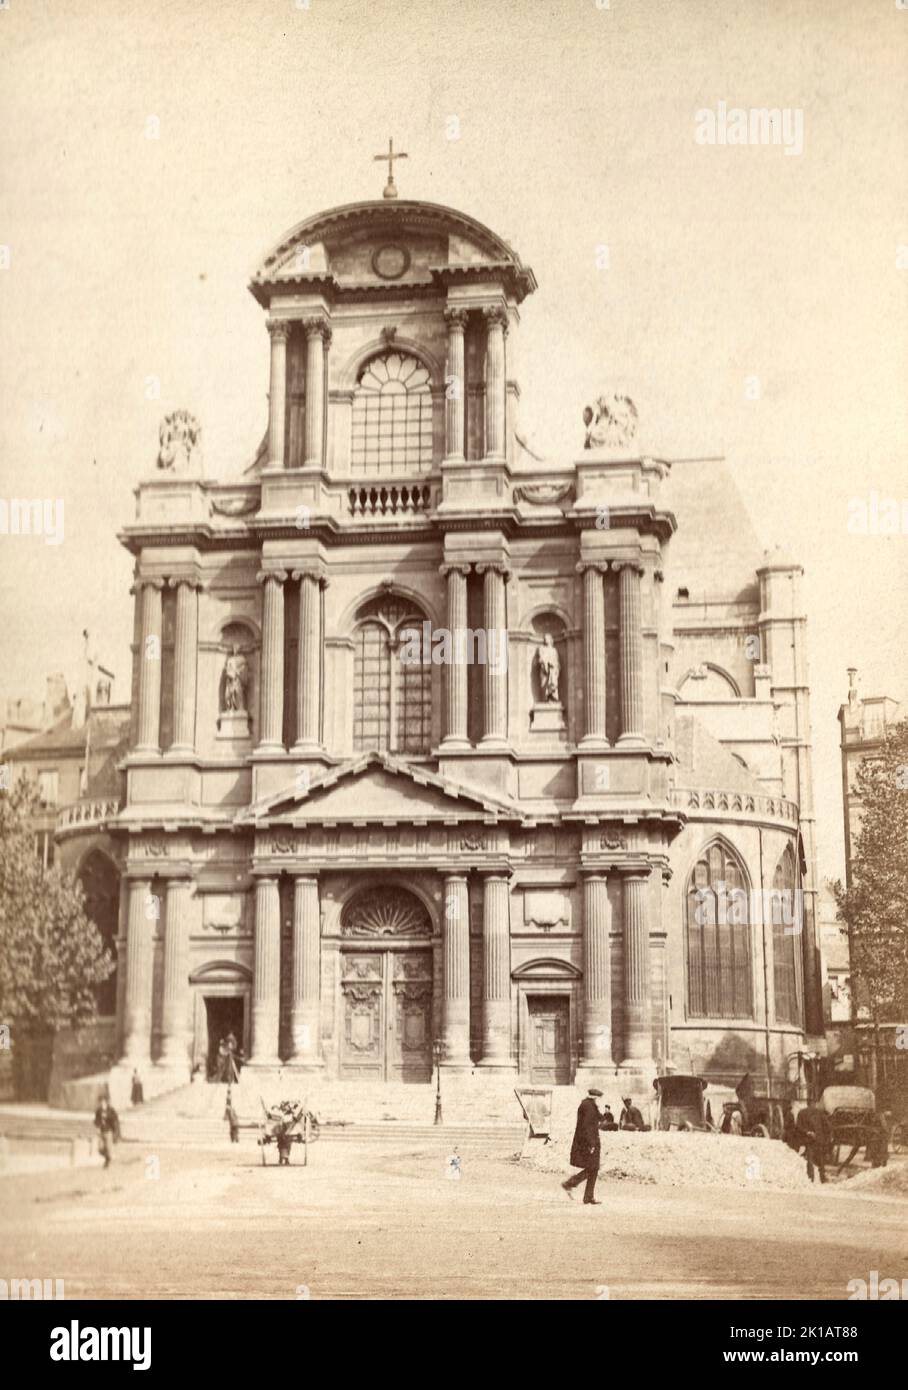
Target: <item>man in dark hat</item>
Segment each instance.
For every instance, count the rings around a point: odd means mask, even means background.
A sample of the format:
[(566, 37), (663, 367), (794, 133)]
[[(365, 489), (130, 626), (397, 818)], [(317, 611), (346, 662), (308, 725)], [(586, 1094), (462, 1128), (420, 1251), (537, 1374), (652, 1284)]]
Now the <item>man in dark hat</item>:
[(619, 1118), (619, 1128), (623, 1130), (643, 1131), (648, 1128), (644, 1121), (643, 1116), (639, 1108), (634, 1105), (631, 1096), (622, 1097), (623, 1108)]
[(584, 1204), (601, 1205), (594, 1195), (600, 1163), (600, 1112), (599, 1103), (603, 1093), (598, 1088), (590, 1088), (587, 1095), (578, 1108), (576, 1125), (570, 1157), (570, 1165), (582, 1170), (561, 1184), (569, 1198), (573, 1198), (572, 1189), (585, 1179), (586, 1184), (583, 1200)]

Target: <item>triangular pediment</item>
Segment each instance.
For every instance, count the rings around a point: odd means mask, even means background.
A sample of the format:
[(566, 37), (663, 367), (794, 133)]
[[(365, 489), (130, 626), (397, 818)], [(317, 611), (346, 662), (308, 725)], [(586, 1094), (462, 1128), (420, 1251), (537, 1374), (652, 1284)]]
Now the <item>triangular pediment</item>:
[(312, 778), (308, 785), (298, 779), (284, 791), (248, 807), (237, 819), (242, 824), (372, 823), (427, 821), (522, 821), (520, 809), (507, 798), (465, 785), (385, 754), (371, 753)]

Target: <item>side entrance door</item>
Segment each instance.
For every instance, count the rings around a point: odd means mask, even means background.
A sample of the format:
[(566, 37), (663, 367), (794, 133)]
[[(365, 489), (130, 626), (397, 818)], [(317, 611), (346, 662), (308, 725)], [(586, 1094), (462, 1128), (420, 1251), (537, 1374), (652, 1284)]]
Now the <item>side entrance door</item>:
[(529, 1019), (529, 1050), (530, 1078), (533, 1083), (568, 1084), (570, 1080), (569, 1004), (568, 998), (553, 996), (529, 996), (527, 1000)]
[(378, 949), (343, 953), (342, 962), (343, 1027), (341, 1045), (341, 1073), (346, 1078), (422, 1083), (432, 1079), (432, 952), (421, 950)]

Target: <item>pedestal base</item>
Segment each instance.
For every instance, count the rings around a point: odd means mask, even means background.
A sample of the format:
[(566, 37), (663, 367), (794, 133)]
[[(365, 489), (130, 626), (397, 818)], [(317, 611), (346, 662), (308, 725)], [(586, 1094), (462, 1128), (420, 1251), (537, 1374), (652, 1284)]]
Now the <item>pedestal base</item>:
[(535, 704), (531, 710), (530, 721), (531, 730), (535, 732), (547, 732), (562, 731), (566, 728), (563, 707), (560, 702)]
[(217, 738), (222, 739), (239, 739), (248, 738), (250, 734), (249, 715), (247, 711), (225, 711), (219, 715)]

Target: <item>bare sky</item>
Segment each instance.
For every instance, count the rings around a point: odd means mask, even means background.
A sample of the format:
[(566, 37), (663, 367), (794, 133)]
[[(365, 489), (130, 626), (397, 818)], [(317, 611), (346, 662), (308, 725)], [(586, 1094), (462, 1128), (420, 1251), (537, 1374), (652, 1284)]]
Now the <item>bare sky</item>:
[[(520, 353), (523, 427), (546, 453), (568, 461), (579, 448), (581, 406), (598, 390), (620, 384), (637, 400), (645, 448), (668, 457), (726, 453), (760, 537), (793, 551), (806, 567), (821, 874), (842, 871), (836, 716), (851, 663), (860, 669), (865, 692), (908, 696), (905, 628), (908, 535), (850, 535), (849, 500), (908, 497), (908, 248), (904, 193), (908, 180), (908, 11), (891, 0), (609, 0), (494, 0), (268, 0), (13, 0), (0, 14), (0, 244), (10, 246), (9, 268), (0, 270), (0, 497), (64, 497), (65, 542), (54, 548), (33, 537), (0, 537), (1, 692), (40, 695), (49, 669), (75, 677), (84, 627), (127, 695), (131, 560), (113, 535), (133, 514), (132, 488), (153, 463), (160, 416), (185, 405), (202, 419), (209, 474), (230, 476), (248, 463), (265, 427), (269, 340), (245, 282), (260, 256), (289, 226), (324, 207), (381, 195), (384, 168), (371, 160), (391, 136), (410, 157), (396, 167), (400, 192), (467, 210), (505, 237), (536, 271), (540, 291), (524, 305)], [(697, 144), (695, 112), (719, 105), (802, 110), (804, 150)], [(160, 399), (147, 399), (148, 378), (160, 379)]]

